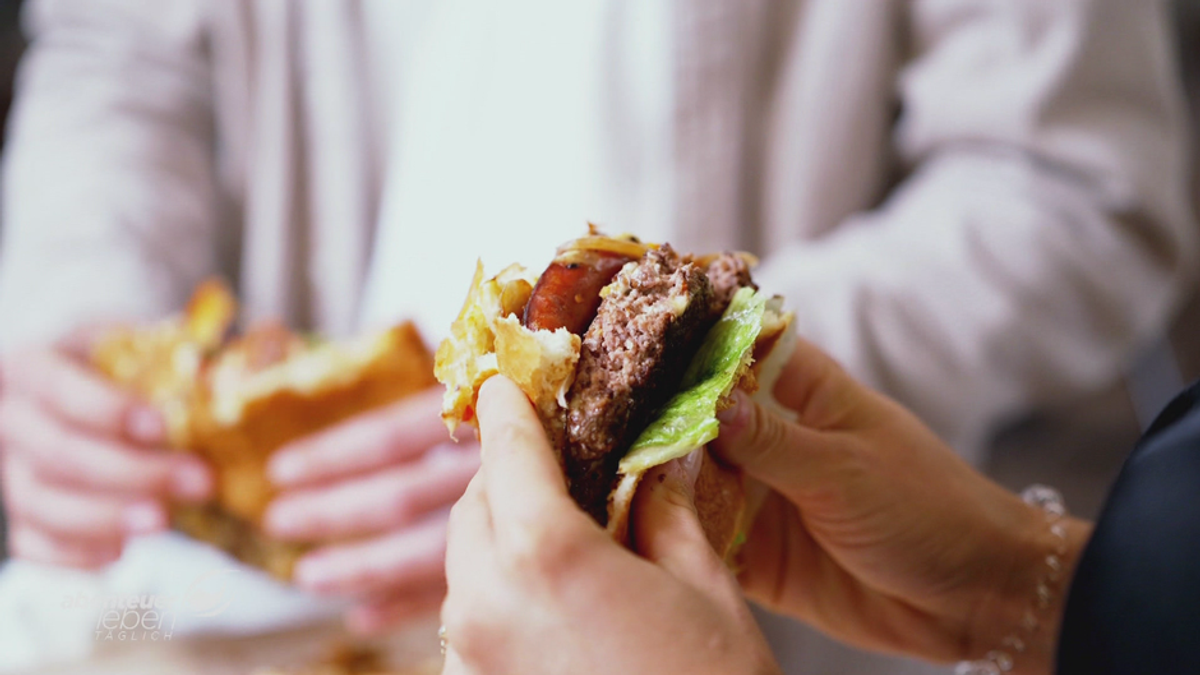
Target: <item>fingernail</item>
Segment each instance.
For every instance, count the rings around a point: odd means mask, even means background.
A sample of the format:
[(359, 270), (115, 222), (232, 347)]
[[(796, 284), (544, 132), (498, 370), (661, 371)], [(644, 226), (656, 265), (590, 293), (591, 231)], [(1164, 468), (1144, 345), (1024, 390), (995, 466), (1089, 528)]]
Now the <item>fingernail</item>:
[(277, 503), (269, 506), (264, 517), (265, 525), (269, 533), (279, 537), (286, 537), (294, 534), (299, 527), (300, 520), (294, 510), (289, 508), (286, 504)]
[(689, 486), (694, 486), (698, 478), (704, 458), (705, 451), (703, 448), (699, 448), (679, 459), (678, 461), (683, 471), (684, 478)]
[(719, 422), (728, 429), (736, 429), (743, 426), (749, 407), (749, 402), (745, 393), (740, 390), (734, 390), (730, 406), (718, 412), (716, 416)]
[(333, 584), (333, 571), (330, 561), (318, 556), (310, 556), (298, 560), (293, 571), (293, 580), (300, 587), (312, 592), (320, 592), (326, 590)]
[(134, 440), (148, 444), (157, 444), (165, 440), (166, 430), (161, 414), (154, 409), (144, 406), (136, 406), (128, 412), (126, 420), (126, 432)]
[(663, 474), (660, 480), (661, 488), (686, 496), (689, 501), (694, 497), (694, 480), (689, 477), (689, 472), (681, 459), (671, 461), (663, 467)]
[(303, 475), (303, 463), (301, 459), (290, 453), (280, 453), (271, 458), (268, 463), (267, 472), (271, 481), (277, 485), (288, 485), (299, 481)]
[(171, 489), (174, 496), (186, 500), (202, 500), (207, 498), (212, 490), (212, 478), (211, 473), (207, 467), (201, 464), (193, 462), (187, 462), (176, 468), (172, 476)]
[(124, 525), (126, 532), (132, 535), (147, 534), (165, 529), (167, 523), (165, 514), (161, 506), (153, 503), (138, 503), (126, 507), (122, 515)]

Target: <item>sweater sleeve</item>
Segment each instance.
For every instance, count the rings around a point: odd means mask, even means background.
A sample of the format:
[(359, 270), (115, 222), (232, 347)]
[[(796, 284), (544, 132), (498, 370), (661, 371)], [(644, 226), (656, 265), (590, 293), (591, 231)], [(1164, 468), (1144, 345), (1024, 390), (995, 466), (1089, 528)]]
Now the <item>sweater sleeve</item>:
[(878, 209), (856, 215), (818, 241), (795, 245), (770, 258), (760, 276), (794, 303), (801, 332), (827, 348), (857, 376), (899, 398), (963, 451), (975, 451), (995, 424), (1006, 417), (1116, 379), (1138, 345), (1160, 333), (1194, 272), (1196, 239), (1186, 192), (1187, 142), (1164, 3), (1115, 0), (916, 0), (908, 5), (913, 52), (897, 78), (902, 109), (893, 136), (906, 175)]
[(178, 308), (198, 279), (215, 269), (218, 208), (209, 74), (205, 53), (203, 3), (180, 0), (32, 0), (24, 17), (31, 45), (21, 68), (3, 175), (4, 235), (0, 255), (0, 347), (49, 338), (92, 321), (156, 317)]

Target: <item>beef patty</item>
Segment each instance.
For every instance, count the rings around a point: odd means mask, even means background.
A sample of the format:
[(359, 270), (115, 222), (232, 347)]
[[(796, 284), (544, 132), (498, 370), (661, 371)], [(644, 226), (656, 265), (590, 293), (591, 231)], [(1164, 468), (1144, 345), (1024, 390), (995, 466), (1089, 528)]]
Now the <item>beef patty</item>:
[(726, 252), (716, 256), (707, 266), (706, 273), (713, 291), (711, 305), (712, 314), (718, 317), (723, 314), (738, 290), (743, 287), (751, 287), (757, 289), (751, 278), (749, 265), (745, 259), (735, 254)]
[(565, 468), (575, 500), (602, 525), (608, 523), (607, 500), (615, 484), (617, 464), (640, 432), (675, 391), (684, 372), (705, 334), (718, 316), (713, 316), (713, 290), (705, 271), (680, 257), (669, 245), (647, 252), (639, 262), (626, 264), (607, 288), (596, 317), (583, 337), (576, 378), (567, 396)]

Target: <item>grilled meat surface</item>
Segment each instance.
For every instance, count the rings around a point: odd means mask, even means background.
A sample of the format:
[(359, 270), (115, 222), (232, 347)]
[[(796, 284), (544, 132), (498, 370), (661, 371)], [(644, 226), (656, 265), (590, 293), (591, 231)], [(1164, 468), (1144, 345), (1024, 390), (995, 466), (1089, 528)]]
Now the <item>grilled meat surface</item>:
[(607, 524), (607, 499), (615, 484), (617, 464), (635, 438), (674, 392), (697, 347), (718, 316), (712, 316), (713, 291), (706, 272), (665, 245), (646, 254), (640, 261), (625, 266), (608, 286), (596, 316), (584, 335), (576, 377), (567, 397), (565, 466), (574, 499), (601, 524)]
[(743, 287), (751, 287), (757, 289), (751, 278), (749, 265), (744, 258), (734, 254), (726, 252), (715, 257), (707, 266), (706, 273), (713, 291), (711, 306), (711, 311), (718, 319), (729, 305), (737, 291)]

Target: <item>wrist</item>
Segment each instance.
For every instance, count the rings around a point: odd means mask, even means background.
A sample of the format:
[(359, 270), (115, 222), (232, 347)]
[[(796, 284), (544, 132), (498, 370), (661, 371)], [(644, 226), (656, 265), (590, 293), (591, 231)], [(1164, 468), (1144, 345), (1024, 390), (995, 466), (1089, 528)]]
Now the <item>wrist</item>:
[(1004, 563), (998, 567), (998, 577), (983, 593), (971, 623), (971, 630), (965, 645), (968, 659), (990, 659), (1011, 665), (1010, 673), (1024, 675), (1043, 675), (1051, 672), (1068, 588), (1077, 563), (1091, 532), (1090, 523), (1014, 499), (1004, 536), (997, 540), (1003, 550), (999, 557)]

